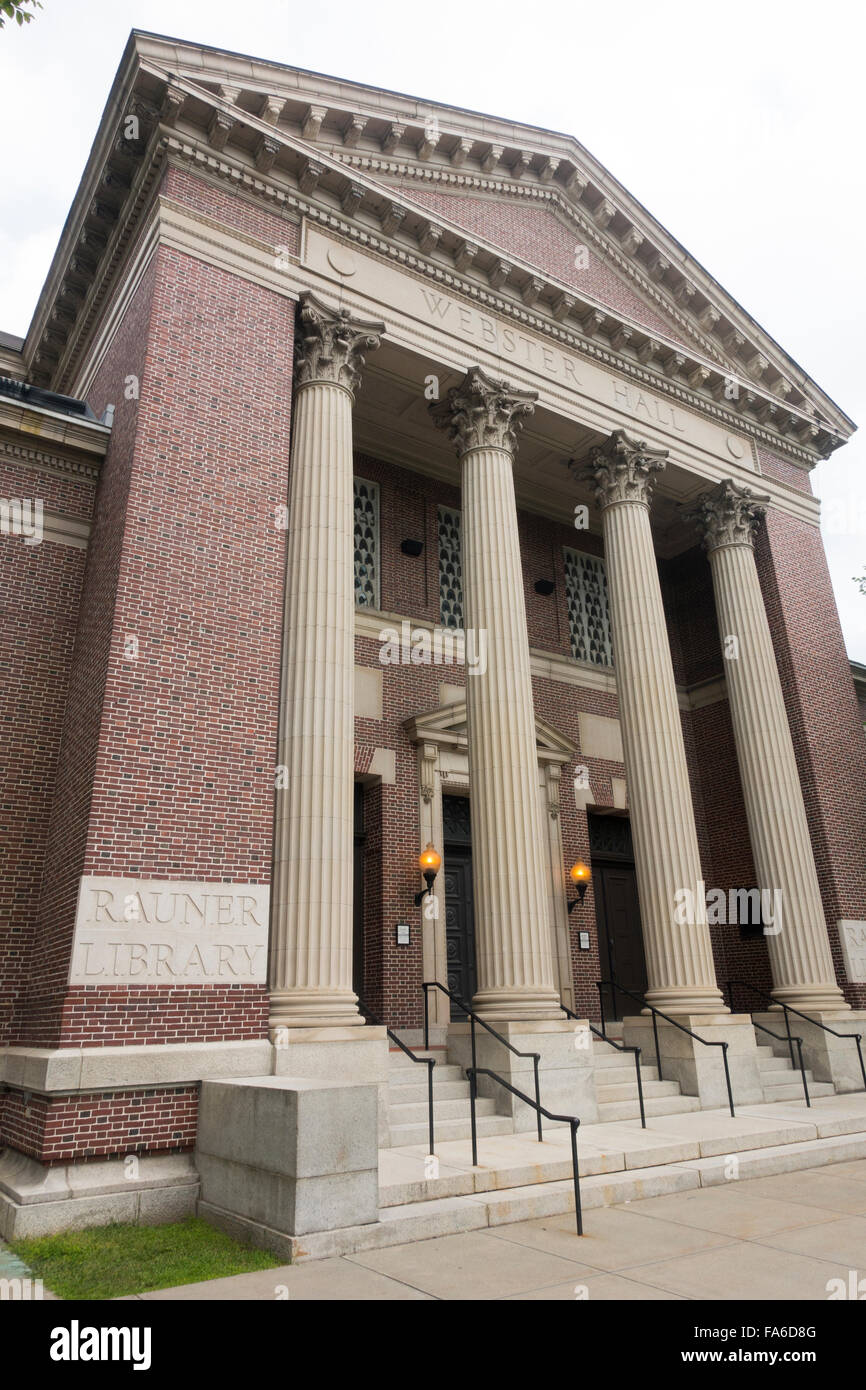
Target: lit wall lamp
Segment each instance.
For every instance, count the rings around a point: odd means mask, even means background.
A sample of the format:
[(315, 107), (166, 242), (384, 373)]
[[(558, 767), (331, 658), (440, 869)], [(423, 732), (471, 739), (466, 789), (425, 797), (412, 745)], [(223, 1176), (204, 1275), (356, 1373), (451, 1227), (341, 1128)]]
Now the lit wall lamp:
[(436, 876), (441, 866), (441, 857), (435, 849), (431, 842), (421, 853), (418, 860), (419, 868), (426, 882), (426, 888), (414, 896), (414, 902), (416, 907), (420, 905), (426, 895), (431, 894)]
[(582, 861), (576, 861), (570, 871), (570, 877), (577, 889), (577, 897), (567, 903), (569, 914), (577, 904), (583, 902), (591, 877), (591, 869)]

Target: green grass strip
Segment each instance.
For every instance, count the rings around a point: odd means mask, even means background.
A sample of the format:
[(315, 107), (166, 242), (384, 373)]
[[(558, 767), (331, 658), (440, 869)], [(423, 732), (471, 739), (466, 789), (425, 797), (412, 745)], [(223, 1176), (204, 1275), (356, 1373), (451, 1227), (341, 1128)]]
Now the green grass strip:
[(198, 1218), (192, 1216), (179, 1223), (154, 1226), (116, 1224), (10, 1242), (11, 1248), (44, 1283), (44, 1287), (64, 1299), (102, 1300), (272, 1268), (283, 1263), (267, 1251), (242, 1244)]

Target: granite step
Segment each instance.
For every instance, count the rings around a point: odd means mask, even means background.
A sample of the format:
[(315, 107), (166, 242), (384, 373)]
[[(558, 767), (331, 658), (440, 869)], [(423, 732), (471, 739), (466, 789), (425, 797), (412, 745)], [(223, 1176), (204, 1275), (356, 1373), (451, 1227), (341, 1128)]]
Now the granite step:
[(758, 1049), (758, 1068), (761, 1073), (790, 1070), (792, 1065), (789, 1056), (777, 1056), (768, 1049), (766, 1055), (761, 1055), (764, 1049)]
[[(425, 1079), (420, 1085), (399, 1085), (389, 1089), (388, 1095), (389, 1105), (401, 1105), (416, 1102), (428, 1102), (428, 1087)], [(434, 1084), (433, 1089), (434, 1101), (465, 1098), (468, 1103), (469, 1097), (469, 1084), (467, 1080), (437, 1081), (434, 1073)]]
[[(603, 1085), (630, 1084), (636, 1087), (636, 1074), (634, 1064), (605, 1067), (600, 1069), (596, 1067), (597, 1073), (597, 1085)], [(641, 1081), (645, 1084), (659, 1079), (657, 1068), (653, 1066), (640, 1066)]]
[[(392, 1060), (389, 1065), (388, 1081), (389, 1086), (398, 1087), (406, 1085), (426, 1084), (427, 1070), (404, 1059), (404, 1065), (395, 1064)], [(446, 1081), (452, 1082), (465, 1080), (463, 1070), (459, 1066), (437, 1062), (433, 1072), (434, 1083)]]
[[(699, 1123), (691, 1140), (659, 1134), (657, 1145), (628, 1125), (619, 1130), (596, 1130), (594, 1148), (589, 1125), (581, 1165), (581, 1199), (585, 1214), (593, 1209), (730, 1182), (731, 1151), (737, 1153), (738, 1179), (756, 1178), (866, 1158), (866, 1118), (853, 1114), (841, 1121), (820, 1107), (806, 1119), (791, 1120), (790, 1107), (773, 1117), (768, 1106), (751, 1111), (762, 1120), (777, 1117), (779, 1124), (767, 1132), (767, 1142), (758, 1143), (748, 1115), (742, 1118), (742, 1133), (716, 1134), (720, 1123), (729, 1126), (725, 1112), (707, 1113), (707, 1134), (701, 1142), (702, 1127)], [(366, 1225), (285, 1238), (291, 1243), (291, 1259), (301, 1262), (574, 1211), (574, 1195), (567, 1153), (556, 1154), (542, 1169), (517, 1158), (507, 1140), (501, 1158), (488, 1151), (480, 1168), (471, 1169), (463, 1158), (451, 1160), (461, 1166), (448, 1170), (448, 1158), (443, 1158), (443, 1177), (430, 1181), (402, 1180), (380, 1190), (380, 1220)], [(816, 1124), (820, 1135), (822, 1123), (831, 1128), (826, 1137), (815, 1137)], [(707, 1144), (710, 1157), (698, 1156)]]
[[(395, 1125), (427, 1123), (429, 1104), (425, 1101), (396, 1106), (392, 1103), (389, 1109), (389, 1117), (392, 1130)], [(434, 1095), (433, 1113), (435, 1120), (466, 1119), (468, 1124), (470, 1109), (470, 1103), (468, 1095), (464, 1098), (438, 1101)], [(478, 1118), (496, 1114), (495, 1103), (493, 1099), (479, 1097), (476, 1101), (476, 1114)]]
[[(599, 1105), (625, 1100), (637, 1100), (637, 1085), (633, 1075), (629, 1081), (618, 1084), (596, 1083), (596, 1095)], [(679, 1083), (672, 1081), (642, 1080), (645, 1099), (667, 1096), (677, 1096), (681, 1095)]]
[[(402, 1147), (419, 1144), (427, 1146), (428, 1140), (428, 1128), (425, 1114), (424, 1123), (398, 1124), (389, 1124), (391, 1147)], [(436, 1122), (434, 1110), (435, 1136), (436, 1144), (450, 1140), (469, 1139), (471, 1132), (471, 1123), (468, 1115), (463, 1119), (452, 1119)], [(493, 1115), (478, 1115), (477, 1120), (477, 1133), (479, 1138), (513, 1133), (513, 1125), (510, 1117)]]
[[(649, 1117), (691, 1112), (701, 1109), (699, 1100), (695, 1097), (677, 1094), (653, 1099), (645, 1099), (645, 1113)], [(624, 1100), (598, 1105), (598, 1123), (636, 1118), (640, 1117), (640, 1109), (635, 1087), (635, 1098), (631, 1100)]]
[[(772, 1102), (784, 1100), (803, 1100), (805, 1104), (802, 1082), (798, 1074), (793, 1073), (788, 1084), (775, 1084), (770, 1087), (764, 1086), (765, 1100)], [(831, 1096), (835, 1094), (835, 1088), (832, 1083), (823, 1083), (810, 1081), (807, 1076), (807, 1082), (810, 1100), (823, 1096)]]

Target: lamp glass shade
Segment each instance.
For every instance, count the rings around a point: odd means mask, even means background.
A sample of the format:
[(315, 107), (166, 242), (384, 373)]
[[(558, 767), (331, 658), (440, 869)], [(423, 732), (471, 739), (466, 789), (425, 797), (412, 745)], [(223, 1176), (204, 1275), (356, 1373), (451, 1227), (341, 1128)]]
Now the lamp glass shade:
[(591, 878), (591, 871), (588, 865), (579, 860), (572, 867), (570, 871), (570, 877), (575, 884), (588, 883)]
[(419, 866), (422, 873), (431, 872), (437, 874), (441, 866), (441, 857), (430, 842), (419, 857)]

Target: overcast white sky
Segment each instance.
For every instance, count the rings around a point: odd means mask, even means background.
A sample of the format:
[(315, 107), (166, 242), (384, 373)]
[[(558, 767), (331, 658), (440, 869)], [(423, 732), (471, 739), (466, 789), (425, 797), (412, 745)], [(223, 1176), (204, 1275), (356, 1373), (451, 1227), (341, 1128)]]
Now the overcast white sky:
[[(30, 25), (0, 31), (0, 128), (4, 132), (0, 219), (0, 329), (25, 334), (131, 27), (231, 49), (576, 135), (790, 353), (855, 421), (866, 426), (866, 355), (854, 330), (864, 326), (864, 9), (858, 0), (728, 0), (713, 5), (684, 0), (534, 0), (468, 4), (465, 0), (372, 0), (80, 0), (47, 0)], [(851, 577), (866, 572), (866, 438), (860, 435), (812, 474), (825, 506), (824, 536), (850, 656), (866, 663), (866, 605)]]

